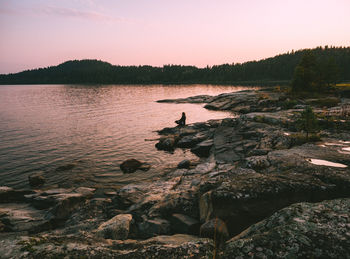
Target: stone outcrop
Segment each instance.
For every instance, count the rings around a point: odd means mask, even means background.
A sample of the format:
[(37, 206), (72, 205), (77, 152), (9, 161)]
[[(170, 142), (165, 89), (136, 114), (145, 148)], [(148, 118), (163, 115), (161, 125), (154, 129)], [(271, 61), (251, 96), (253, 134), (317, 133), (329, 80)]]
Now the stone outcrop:
[[(126, 185), (117, 190), (97, 190), (87, 187), (32, 190), (17, 190), (7, 187), (0, 187), (0, 255), (5, 258), (47, 258), (68, 257), (105, 258), (206, 258), (216, 256), (222, 258), (281, 258), (288, 257), (332, 258), (349, 257), (349, 236), (350, 158), (348, 150), (350, 135), (346, 129), (330, 132), (326, 130), (321, 131), (321, 142), (303, 144), (298, 141), (298, 133), (295, 128), (295, 122), (306, 103), (294, 103), (287, 99), (285, 94), (268, 90), (251, 90), (215, 96), (200, 96), (178, 100), (164, 100), (164, 102), (187, 103), (206, 103), (207, 109), (227, 110), (239, 113), (238, 117), (192, 124), (181, 127), (165, 128), (159, 131), (160, 138), (156, 148), (172, 152), (178, 148), (189, 149), (200, 157), (198, 162), (183, 161), (175, 168), (166, 170), (151, 181), (137, 182)], [(128, 161), (127, 173), (142, 169), (147, 170), (148, 165), (136, 160)], [(341, 164), (341, 167), (313, 163), (316, 160)]]
[(278, 104), (286, 98), (283, 93), (278, 93), (271, 91), (267, 89), (261, 90), (246, 90), (237, 92), (221, 94), (217, 96), (213, 96), (201, 95), (187, 98), (159, 100), (158, 102), (177, 103), (206, 103), (205, 108), (212, 110), (230, 110), (235, 112), (244, 113), (252, 112), (257, 111), (275, 111)]
[(277, 212), (270, 217), (250, 227), (240, 234), (228, 241), (225, 250), (222, 255), (222, 258), (243, 258), (247, 257), (258, 258), (350, 258), (350, 199), (340, 199), (338, 200), (325, 201), (321, 203), (298, 203)]

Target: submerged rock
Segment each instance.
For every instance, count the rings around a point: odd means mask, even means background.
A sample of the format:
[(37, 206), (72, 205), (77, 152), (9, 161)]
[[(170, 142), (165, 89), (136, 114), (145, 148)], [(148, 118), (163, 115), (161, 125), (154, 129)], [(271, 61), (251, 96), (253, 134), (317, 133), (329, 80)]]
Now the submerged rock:
[(76, 167), (76, 164), (71, 163), (69, 164), (63, 165), (56, 168), (57, 173), (58, 172), (62, 171), (66, 171), (71, 170)]
[(29, 175), (28, 178), (30, 186), (34, 187), (38, 187), (43, 185), (44, 184), (46, 180), (43, 174), (44, 173), (34, 173), (36, 174)]
[(186, 159), (187, 160), (182, 160), (177, 166), (177, 168), (182, 169), (188, 169), (190, 167), (191, 163), (190, 161)]
[(150, 168), (152, 166), (146, 163), (143, 163), (135, 159), (129, 159), (125, 161), (120, 165), (120, 167), (124, 174), (125, 173), (133, 173), (137, 170), (148, 171)]
[(155, 146), (158, 150), (173, 151), (175, 147), (175, 138), (173, 137), (168, 137), (164, 138), (161, 138), (159, 142), (155, 144)]

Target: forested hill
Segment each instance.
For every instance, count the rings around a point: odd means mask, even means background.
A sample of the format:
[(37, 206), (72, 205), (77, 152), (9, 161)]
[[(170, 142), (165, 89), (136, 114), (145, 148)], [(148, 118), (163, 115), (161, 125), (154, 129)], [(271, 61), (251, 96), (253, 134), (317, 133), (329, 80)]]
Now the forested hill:
[(16, 74), (0, 75), (0, 84), (65, 84), (90, 83), (113, 84), (140, 84), (163, 83), (228, 83), (259, 82), (288, 81), (292, 78), (296, 65), (300, 62), (301, 58), (306, 51), (311, 51), (321, 64), (333, 59), (338, 68), (338, 81), (350, 81), (350, 47), (320, 47), (310, 50), (304, 50), (294, 51), (258, 61), (232, 64), (226, 64), (203, 68), (198, 68), (194, 66), (166, 65), (162, 67), (142, 66), (118, 66), (112, 65), (106, 62), (95, 60), (68, 61), (57, 66), (24, 71)]

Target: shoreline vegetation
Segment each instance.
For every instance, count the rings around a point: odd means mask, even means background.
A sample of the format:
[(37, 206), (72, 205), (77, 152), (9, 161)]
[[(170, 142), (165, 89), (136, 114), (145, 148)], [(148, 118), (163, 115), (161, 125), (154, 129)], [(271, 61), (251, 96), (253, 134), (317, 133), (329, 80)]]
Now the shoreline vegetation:
[(350, 47), (330, 47), (326, 46), (312, 49), (304, 49), (296, 51), (292, 51), (269, 58), (257, 61), (251, 61), (243, 63), (237, 63), (217, 65), (200, 68), (194, 66), (172, 65), (165, 65), (162, 67), (154, 67), (146, 65), (140, 66), (126, 66), (112, 65), (106, 62), (95, 60), (78, 60), (68, 61), (56, 66), (23, 71), (18, 73), (0, 75), (0, 84), (220, 84), (253, 85), (288, 85), (290, 81), (295, 73), (295, 69), (302, 58), (307, 53), (311, 53), (319, 64), (318, 68), (323, 75), (328, 75), (329, 70), (335, 77), (331, 79), (337, 82), (350, 82)]
[[(327, 75), (322, 72), (323, 63), (310, 52), (306, 52), (295, 67), (291, 87), (272, 87), (220, 94), (216, 96), (202, 95), (179, 99), (158, 100), (167, 103), (202, 103), (205, 109), (234, 112), (237, 117), (208, 121), (158, 130), (159, 140), (154, 146), (161, 152), (171, 152), (177, 149), (187, 149), (199, 157), (199, 161), (184, 160), (152, 181), (136, 182), (114, 190), (95, 189), (88, 186), (76, 188), (46, 188), (44, 174), (36, 174), (29, 177), (32, 189), (18, 190), (4, 186), (0, 187), (0, 255), (4, 258), (59, 258), (64, 257), (83, 258), (350, 258), (350, 93), (348, 84), (336, 85), (337, 69), (333, 69), (333, 61), (327, 62)], [(127, 173), (150, 168), (146, 161), (129, 161), (122, 166)]]

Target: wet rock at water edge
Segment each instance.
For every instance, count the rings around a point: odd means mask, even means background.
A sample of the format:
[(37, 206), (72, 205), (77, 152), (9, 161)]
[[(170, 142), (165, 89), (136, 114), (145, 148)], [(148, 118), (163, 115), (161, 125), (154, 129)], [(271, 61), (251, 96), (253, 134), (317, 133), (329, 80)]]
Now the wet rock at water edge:
[(22, 202), (23, 202), (26, 200), (25, 195), (28, 195), (36, 193), (32, 190), (14, 190), (13, 188), (5, 186), (0, 186), (0, 203)]
[(161, 138), (158, 143), (155, 144), (155, 146), (158, 150), (173, 151), (174, 151), (175, 147), (175, 138), (173, 137), (167, 137), (165, 138)]
[(125, 173), (133, 173), (137, 170), (147, 171), (150, 169), (151, 165), (147, 163), (143, 163), (135, 159), (129, 159), (125, 161), (120, 165), (120, 167), (124, 174)]
[(29, 183), (31, 187), (38, 187), (42, 186), (45, 182), (46, 180), (43, 174), (43, 173), (39, 172), (41, 173), (35, 173), (31, 175), (28, 176)]
[(198, 144), (193, 148), (192, 147), (191, 152), (195, 154), (200, 157), (208, 157), (210, 155), (210, 151), (213, 145), (213, 140), (210, 139), (202, 142)]
[(42, 210), (38, 210), (34, 208), (28, 204), (22, 203), (10, 203), (6, 204), (0, 204), (0, 232), (20, 232), (25, 231), (34, 232), (38, 232), (48, 228), (48, 221), (46, 218), (46, 212)]
[(182, 169), (188, 169), (190, 167), (191, 163), (189, 160), (185, 159), (186, 160), (182, 160), (177, 166), (177, 168)]

